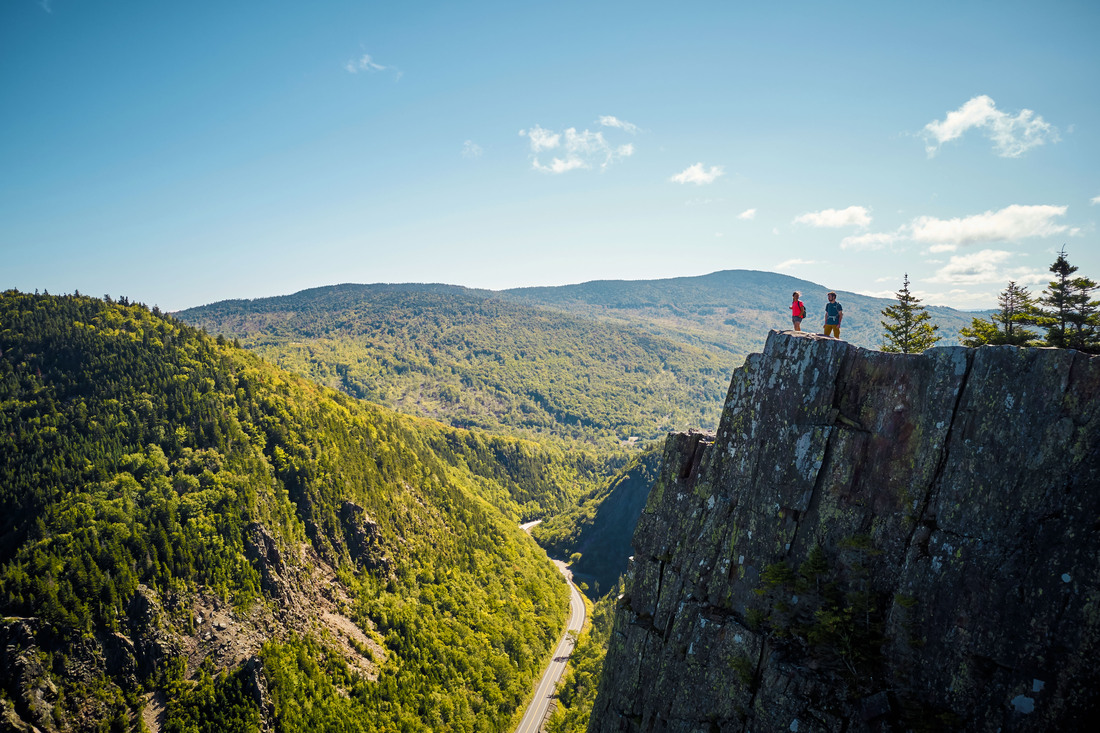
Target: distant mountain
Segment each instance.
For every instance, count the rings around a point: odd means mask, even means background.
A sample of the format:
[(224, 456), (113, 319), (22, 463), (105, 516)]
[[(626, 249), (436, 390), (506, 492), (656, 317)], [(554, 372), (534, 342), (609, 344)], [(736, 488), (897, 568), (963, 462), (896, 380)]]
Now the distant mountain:
[(568, 594), (560, 576), (516, 522), (527, 511), (557, 511), (603, 467), (526, 441), (471, 433), (367, 404), (306, 381), (225, 342), (139, 306), (75, 296), (36, 296), (10, 291), (0, 294), (0, 698), (0, 730), (57, 730), (504, 731), (529, 690), (564, 622)]
[(305, 291), (291, 296), (245, 301), (227, 301), (178, 313), (181, 320), (234, 340), (267, 359), (328, 386), (404, 412), (443, 420), (453, 425), (613, 449), (632, 436), (651, 440), (673, 430), (714, 424), (730, 373), (741, 358), (727, 349), (654, 334), (635, 324), (616, 323), (513, 302), (495, 293), (441, 285), (342, 285)]
[[(727, 270), (701, 276), (639, 281), (604, 280), (564, 286), (513, 289), (501, 292), (502, 298), (538, 307), (550, 307), (576, 315), (633, 325), (674, 340), (716, 347), (743, 357), (761, 349), (770, 329), (785, 330), (792, 329), (789, 307), (792, 293), (799, 290), (808, 312), (802, 330), (821, 333), (828, 287), (781, 274), (747, 270)], [(843, 339), (866, 348), (879, 348), (882, 335), (881, 310), (897, 301), (836, 290), (845, 312), (842, 330)], [(958, 329), (969, 325), (976, 314), (943, 307), (927, 307), (934, 323), (940, 325), (941, 345), (958, 344)]]
[[(760, 349), (770, 329), (789, 329), (790, 292), (800, 290), (809, 311), (804, 330), (820, 331), (827, 288), (807, 281), (767, 272), (732, 270), (703, 276), (644, 281), (597, 281), (568, 286), (489, 291), (440, 284), (340, 285), (303, 291), (290, 296), (221, 302), (177, 313), (183, 321), (230, 338), (270, 360), (321, 383), (407, 413), (439, 419), (456, 426), (612, 448), (633, 435), (644, 441), (661, 437), (671, 430), (714, 428), (730, 374), (748, 354)], [(881, 339), (880, 310), (895, 301), (839, 292), (845, 313), (842, 337), (864, 347), (878, 348)], [(958, 328), (970, 324), (973, 315), (945, 308), (928, 308), (946, 344), (956, 343)]]

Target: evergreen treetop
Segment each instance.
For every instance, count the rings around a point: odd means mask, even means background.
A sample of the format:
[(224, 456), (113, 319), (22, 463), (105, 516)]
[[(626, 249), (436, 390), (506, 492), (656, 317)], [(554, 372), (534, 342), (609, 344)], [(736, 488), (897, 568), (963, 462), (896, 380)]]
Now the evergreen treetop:
[(1045, 345), (1061, 348), (1070, 348), (1092, 353), (1100, 352), (1100, 302), (1091, 297), (1100, 286), (1094, 280), (1084, 277), (1073, 277), (1079, 267), (1070, 264), (1063, 247), (1055, 261), (1048, 269), (1056, 276), (1048, 284), (1039, 300), (1042, 307), (1043, 322), (1047, 330)]
[(1041, 314), (1037, 311), (1034, 298), (1025, 286), (1017, 285), (1016, 281), (1010, 281), (998, 297), (1000, 311), (991, 314), (989, 321), (979, 318), (974, 318), (970, 327), (965, 327), (960, 330), (961, 342), (964, 346), (976, 347), (986, 344), (996, 345), (1007, 344), (1022, 346), (1034, 345), (1038, 336), (1034, 331), (1027, 329), (1028, 325), (1036, 325), (1041, 319)]
[(910, 281), (906, 272), (902, 287), (895, 295), (898, 305), (888, 306), (880, 312), (886, 318), (880, 322), (884, 328), (882, 351), (896, 353), (921, 353), (942, 339), (936, 333), (938, 326), (930, 322), (930, 316), (921, 304), (921, 300), (911, 293), (909, 289)]

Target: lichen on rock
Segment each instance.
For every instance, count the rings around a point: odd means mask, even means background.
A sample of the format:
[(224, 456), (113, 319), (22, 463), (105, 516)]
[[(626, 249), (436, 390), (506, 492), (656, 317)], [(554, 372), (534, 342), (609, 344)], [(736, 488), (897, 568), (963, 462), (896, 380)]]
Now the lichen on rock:
[(717, 434), (670, 434), (662, 471), (634, 535), (634, 558), (617, 615), (590, 731), (782, 731), (881, 730), (1039, 731), (1075, 729), (1100, 711), (1100, 672), (1093, 661), (1100, 647), (1100, 359), (1067, 350), (943, 347), (916, 356), (874, 352), (815, 335), (772, 332), (762, 353), (750, 356), (733, 376)]

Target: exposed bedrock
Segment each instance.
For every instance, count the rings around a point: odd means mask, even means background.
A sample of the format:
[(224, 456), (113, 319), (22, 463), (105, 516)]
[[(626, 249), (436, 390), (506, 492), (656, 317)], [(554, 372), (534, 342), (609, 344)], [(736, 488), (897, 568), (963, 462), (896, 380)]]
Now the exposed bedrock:
[(661, 471), (633, 537), (635, 554), (619, 606), (590, 731), (869, 731), (912, 730), (1023, 731), (1076, 730), (1100, 715), (1100, 360), (1065, 349), (936, 347), (920, 355), (886, 354), (810, 334), (771, 333), (764, 349), (735, 372), (717, 434), (670, 434)]

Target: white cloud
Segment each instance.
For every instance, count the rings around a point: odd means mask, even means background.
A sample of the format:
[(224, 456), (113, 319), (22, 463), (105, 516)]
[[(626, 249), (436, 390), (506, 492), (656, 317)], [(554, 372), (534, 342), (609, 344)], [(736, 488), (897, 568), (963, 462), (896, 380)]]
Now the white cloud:
[(928, 253), (933, 254), (940, 254), (946, 252), (952, 252), (957, 250), (957, 244), (936, 244), (928, 247)]
[(1091, 204), (1094, 205), (1100, 204), (1100, 195), (1093, 197), (1090, 201)]
[(1011, 253), (1006, 251), (986, 249), (979, 252), (958, 256), (952, 256), (948, 264), (938, 270), (930, 280), (936, 282), (966, 285), (991, 283), (1001, 281), (1001, 264), (1011, 257)]
[(375, 63), (370, 54), (364, 54), (358, 59), (353, 59), (348, 61), (345, 65), (345, 69), (349, 72), (354, 74), (363, 71), (373, 72), (386, 70), (389, 67)]
[(462, 151), (462, 156), (465, 158), (471, 159), (480, 157), (483, 153), (483, 148), (470, 140), (465, 140)]
[(827, 209), (822, 211), (805, 213), (795, 218), (793, 222), (805, 224), (816, 227), (825, 227), (832, 228), (848, 226), (867, 227), (871, 221), (868, 209), (861, 206), (851, 206), (843, 210)]
[[(560, 134), (537, 125), (532, 128), (519, 131), (520, 136), (529, 138), (532, 155), (532, 167), (537, 170), (552, 173), (562, 173), (577, 169), (596, 168), (605, 169), (614, 162), (623, 158), (632, 156), (635, 151), (632, 143), (614, 146), (607, 141), (602, 132), (585, 130), (579, 132), (574, 128), (569, 128)], [(539, 160), (538, 154), (544, 151), (559, 149), (563, 152), (561, 156), (555, 156), (548, 165)]]
[(532, 152), (538, 153), (543, 150), (553, 149), (559, 147), (561, 135), (545, 129), (538, 125), (534, 127), (529, 130), (520, 130), (519, 135), (525, 137), (529, 137)]
[(817, 263), (813, 260), (796, 259), (798, 258), (784, 261), (774, 266), (778, 270), (783, 270), (792, 268), (801, 265), (809, 265)]
[(586, 167), (583, 161), (575, 156), (568, 156), (565, 158), (552, 158), (550, 165), (543, 165), (536, 158), (533, 162), (533, 167), (539, 171), (560, 174), (572, 170)]
[(598, 121), (601, 126), (618, 128), (630, 133), (633, 134), (638, 132), (638, 127), (632, 123), (627, 122), (619, 119), (614, 116), (604, 115), (605, 116), (600, 116)]
[[(896, 291), (890, 290), (861, 290), (857, 293), (868, 297), (879, 298), (896, 298)], [(895, 278), (880, 278), (877, 282), (891, 281), (895, 280)]]
[(879, 250), (892, 245), (902, 237), (896, 233), (867, 233), (865, 234), (846, 237), (840, 241), (840, 248), (843, 250), (854, 250), (858, 251), (875, 250)]
[(746, 210), (739, 214), (737, 218), (743, 220), (751, 220), (755, 219), (757, 211), (754, 207)]
[(979, 252), (953, 256), (948, 263), (939, 269), (929, 281), (960, 286), (991, 284), (1004, 284), (1011, 280), (1021, 284), (1045, 282), (1044, 273), (1027, 267), (1009, 267), (1005, 266), (1013, 256), (1009, 251), (986, 249)]
[(1024, 109), (1014, 116), (997, 109), (994, 102), (989, 96), (981, 95), (971, 99), (958, 109), (947, 113), (945, 120), (929, 122), (921, 131), (926, 141), (926, 150), (929, 156), (934, 156), (943, 143), (959, 138), (970, 129), (979, 129), (993, 142), (995, 151), (1002, 157), (1018, 157), (1031, 148), (1044, 144), (1048, 141), (1055, 142), (1059, 140), (1058, 130), (1030, 110)]
[(1052, 218), (1065, 215), (1067, 206), (1033, 205), (1012, 205), (998, 211), (989, 211), (973, 216), (945, 220), (927, 216), (918, 217), (911, 222), (911, 236), (915, 241), (942, 245), (954, 244), (958, 246), (1001, 241), (1013, 241), (1029, 237), (1046, 237), (1075, 231), (1064, 225), (1053, 223)]
[(708, 171), (701, 162), (689, 167), (680, 173), (672, 176), (669, 181), (682, 184), (693, 183), (697, 185), (701, 185), (713, 183), (716, 179), (725, 174), (722, 166), (712, 166)]

